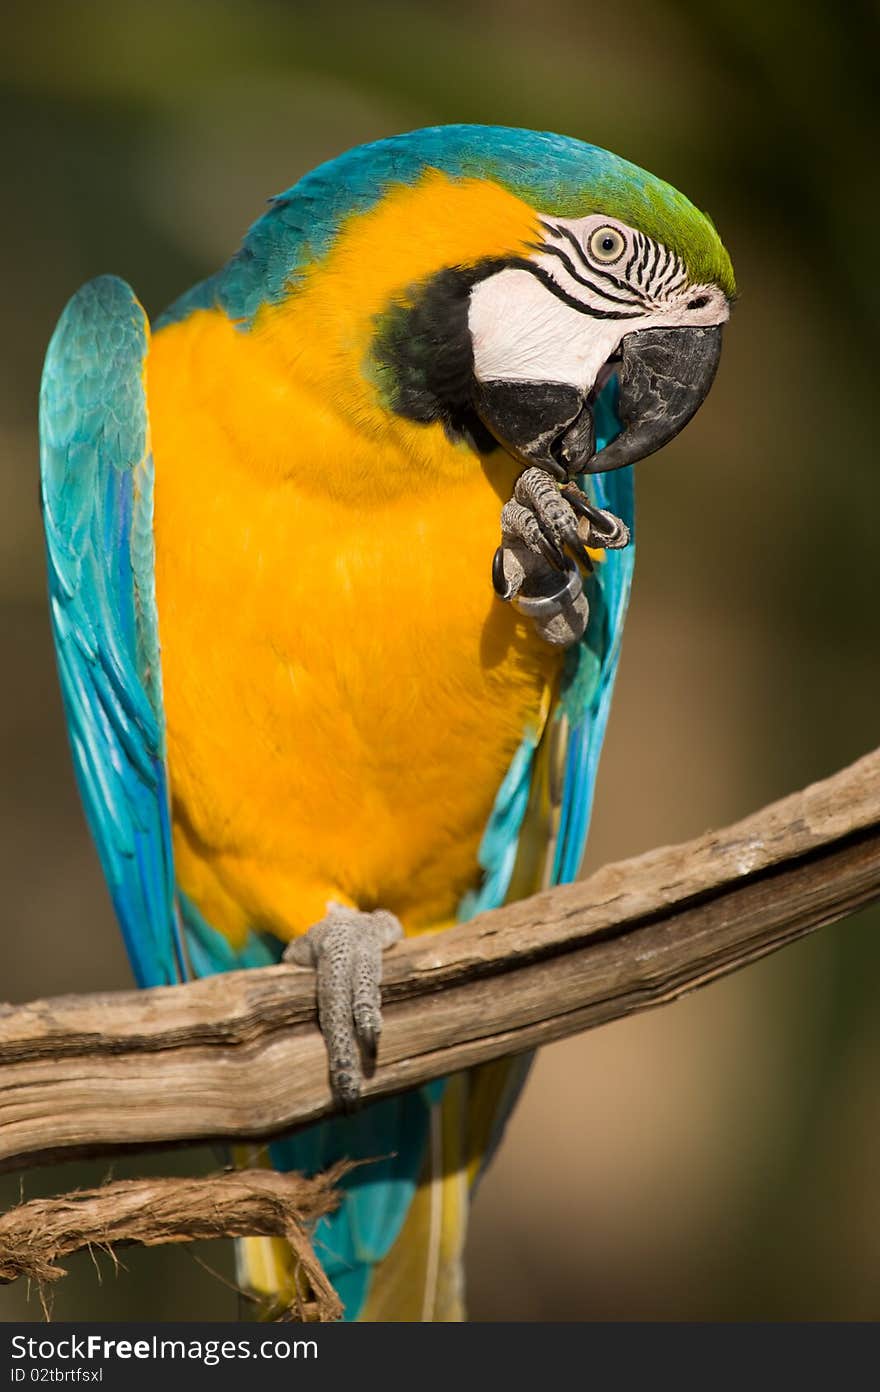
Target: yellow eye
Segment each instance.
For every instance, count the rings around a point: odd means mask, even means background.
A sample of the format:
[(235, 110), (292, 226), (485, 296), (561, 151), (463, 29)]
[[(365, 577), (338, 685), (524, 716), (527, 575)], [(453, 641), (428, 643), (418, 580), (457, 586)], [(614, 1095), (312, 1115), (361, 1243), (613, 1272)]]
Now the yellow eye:
[(623, 236), (616, 228), (609, 226), (597, 228), (590, 236), (588, 244), (589, 253), (596, 261), (605, 264), (611, 264), (620, 259), (626, 248), (626, 242)]

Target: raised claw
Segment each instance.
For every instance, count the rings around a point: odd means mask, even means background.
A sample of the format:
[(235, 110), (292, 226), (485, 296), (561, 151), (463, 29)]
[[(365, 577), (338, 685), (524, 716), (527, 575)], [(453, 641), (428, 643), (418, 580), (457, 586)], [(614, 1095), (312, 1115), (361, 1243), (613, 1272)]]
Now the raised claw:
[(302, 966), (313, 966), (317, 972), (317, 997), (319, 1021), (327, 1050), (331, 1087), (337, 1098), (349, 1108), (358, 1100), (363, 1078), (363, 1065), (373, 1062), (382, 1026), (380, 988), (382, 973), (382, 952), (401, 937), (404, 931), (398, 919), (388, 911), (363, 912), (331, 902), (326, 917), (289, 945), (283, 958)]
[(512, 497), (504, 506), (501, 514), (502, 544), (493, 555), (492, 580), (496, 594), (532, 620), (538, 633), (545, 641), (556, 646), (569, 646), (584, 634), (589, 616), (589, 606), (583, 587), (583, 574), (594, 569), (587, 547), (622, 547), (630, 540), (626, 525), (611, 512), (595, 507), (573, 482), (561, 488), (543, 468), (529, 467), (517, 479)]
[(571, 510), (562, 497), (558, 486), (543, 469), (531, 468), (524, 471), (517, 480), (514, 489), (514, 499), (536, 519), (540, 533), (552, 546), (552, 553), (544, 557), (556, 565), (562, 571), (566, 565), (563, 548), (570, 538), (577, 541), (576, 519), (572, 517)]
[(578, 530), (578, 517), (544, 469), (531, 467), (516, 480), (513, 497), (504, 505), (501, 515), (502, 543), (493, 556), (492, 577), (495, 592), (532, 621), (541, 638), (555, 646), (568, 646), (584, 633), (589, 613), (579, 566), (588, 571), (593, 567)]
[[(592, 571), (592, 564), (579, 529), (577, 512), (563, 490), (540, 468), (526, 469), (516, 482), (513, 502), (502, 511), (502, 531), (523, 541), (563, 572), (567, 567), (564, 551), (565, 546), (587, 571)], [(517, 503), (535, 522), (530, 523), (514, 508)], [(543, 537), (544, 545), (538, 539)]]

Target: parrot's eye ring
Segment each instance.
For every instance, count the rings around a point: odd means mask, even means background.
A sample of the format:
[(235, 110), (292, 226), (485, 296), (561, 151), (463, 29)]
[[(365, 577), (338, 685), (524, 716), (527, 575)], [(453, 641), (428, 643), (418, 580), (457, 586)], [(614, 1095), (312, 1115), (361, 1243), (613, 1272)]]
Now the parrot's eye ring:
[(626, 243), (625, 239), (619, 230), (612, 226), (604, 226), (596, 229), (590, 236), (588, 243), (588, 251), (594, 260), (603, 264), (612, 264), (620, 259), (626, 249)]

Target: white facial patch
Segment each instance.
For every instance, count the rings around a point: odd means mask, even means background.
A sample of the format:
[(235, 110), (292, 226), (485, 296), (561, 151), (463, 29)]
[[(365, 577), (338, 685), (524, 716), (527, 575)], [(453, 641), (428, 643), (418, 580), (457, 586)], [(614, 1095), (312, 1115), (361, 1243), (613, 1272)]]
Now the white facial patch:
[(571, 384), (586, 392), (590, 389), (600, 368), (616, 348), (622, 334), (618, 322), (589, 319), (554, 296), (544, 285), (525, 270), (508, 267), (474, 286), (470, 295), (469, 325), (473, 343), (475, 376), (481, 381), (501, 380), (530, 382), (545, 381)]
[(617, 350), (624, 335), (649, 327), (704, 327), (723, 323), (729, 316), (728, 300), (717, 285), (693, 285), (679, 256), (619, 221), (595, 213), (584, 219), (544, 218), (541, 224), (542, 245), (522, 264), (505, 268), (475, 285), (470, 293), (469, 326), (473, 343), (475, 376), (480, 380), (570, 383), (585, 393), (591, 389), (602, 366)]

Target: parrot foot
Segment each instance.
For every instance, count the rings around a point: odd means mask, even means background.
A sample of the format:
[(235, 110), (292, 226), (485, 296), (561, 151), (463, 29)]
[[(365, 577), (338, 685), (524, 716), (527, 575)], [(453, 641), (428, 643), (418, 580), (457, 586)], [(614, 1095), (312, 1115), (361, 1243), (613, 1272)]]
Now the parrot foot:
[(284, 960), (316, 969), (319, 1022), (328, 1053), (330, 1080), (333, 1094), (348, 1108), (359, 1098), (364, 1065), (373, 1063), (382, 1026), (380, 991), (383, 951), (404, 936), (401, 924), (393, 914), (383, 910), (363, 912), (330, 901), (326, 917), (288, 945)]
[(560, 571), (566, 570), (565, 546), (588, 572), (593, 568), (579, 530), (579, 515), (547, 472), (535, 466), (524, 471), (516, 481), (513, 497), (503, 506), (501, 518), (503, 540), (520, 541), (530, 550)]
[(568, 646), (581, 639), (590, 615), (580, 567), (589, 572), (594, 567), (585, 547), (623, 547), (631, 539), (626, 525), (612, 513), (593, 506), (574, 482), (561, 487), (543, 470), (535, 467), (525, 470), (516, 482), (513, 498), (506, 503), (501, 514), (502, 542), (493, 559), (492, 578), (496, 594), (532, 620), (540, 637), (554, 646)]

